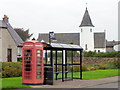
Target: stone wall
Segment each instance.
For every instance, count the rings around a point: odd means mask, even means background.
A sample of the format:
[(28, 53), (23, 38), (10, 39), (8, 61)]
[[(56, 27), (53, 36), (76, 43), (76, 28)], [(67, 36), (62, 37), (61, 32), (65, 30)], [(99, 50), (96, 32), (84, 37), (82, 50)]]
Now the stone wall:
[[(86, 64), (98, 64), (112, 61), (117, 61), (119, 59), (117, 58), (94, 58), (88, 57), (90, 58), (84, 57), (83, 58), (83, 63)], [(74, 62), (79, 62), (79, 58), (75, 57), (77, 58), (74, 58)]]

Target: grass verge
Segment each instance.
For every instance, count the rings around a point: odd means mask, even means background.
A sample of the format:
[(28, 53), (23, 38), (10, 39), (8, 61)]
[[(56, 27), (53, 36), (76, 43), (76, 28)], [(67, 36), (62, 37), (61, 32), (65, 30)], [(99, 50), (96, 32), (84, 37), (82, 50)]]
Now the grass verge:
[[(120, 73), (118, 73), (118, 70), (120, 70), (120, 69), (108, 69), (106, 70), (99, 70), (89, 71), (85, 71), (82, 73), (83, 77), (83, 80), (87, 80), (98, 79), (105, 78), (109, 77), (118, 76), (120, 75)], [(74, 72), (73, 76), (74, 78), (78, 78), (80, 75), (80, 73), (78, 72)], [(62, 76), (61, 72), (58, 76), (58, 78), (61, 78)], [(71, 77), (72, 76), (70, 72), (68, 75), (68, 77)]]
[[(118, 74), (118, 70), (120, 70), (120, 69), (108, 69), (110, 70), (102, 70), (88, 71), (84, 71), (83, 74), (83, 80), (88, 80), (97, 79), (106, 78), (108, 77), (119, 76), (120, 74), (119, 72)], [(26, 85), (22, 85), (22, 78), (20, 77), (15, 77), (11, 78), (3, 78), (2, 81), (2, 88), (4, 89), (5, 88), (9, 89), (10, 88), (30, 88), (30, 86)], [(74, 75), (74, 77), (79, 77), (80, 73), (79, 75), (79, 72), (75, 72)], [(59, 79), (62, 75), (61, 72), (58, 76)], [(69, 78), (71, 74), (69, 72)]]
[(26, 85), (22, 85), (22, 78), (20, 77), (15, 77), (11, 78), (3, 78), (2, 81), (2, 87), (3, 89), (8, 88), (30, 88), (30, 86)]
[(109, 69), (107, 70), (99, 70), (93, 71), (83, 72), (83, 80), (87, 80), (98, 79), (105, 78), (109, 77), (118, 76), (120, 75), (120, 73), (118, 73), (118, 70), (120, 69)]

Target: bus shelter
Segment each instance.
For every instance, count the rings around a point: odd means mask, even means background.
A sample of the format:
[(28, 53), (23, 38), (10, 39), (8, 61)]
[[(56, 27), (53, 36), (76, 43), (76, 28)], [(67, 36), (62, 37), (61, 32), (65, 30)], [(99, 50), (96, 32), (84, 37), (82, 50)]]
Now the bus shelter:
[[(45, 52), (44, 59), (44, 66), (47, 67), (52, 67), (52, 77), (53, 75), (52, 79), (59, 80), (59, 79), (63, 81), (61, 82), (68, 80), (78, 79), (82, 79), (82, 53), (83, 49), (78, 45), (68, 44), (54, 43), (50, 43), (52, 44), (45, 44), (44, 49), (44, 54)], [(75, 74), (75, 69), (79, 70), (78, 69), (80, 70), (78, 71), (76, 72), (80, 74), (76, 77), (75, 78), (74, 72)], [(50, 74), (47, 76), (51, 77)]]

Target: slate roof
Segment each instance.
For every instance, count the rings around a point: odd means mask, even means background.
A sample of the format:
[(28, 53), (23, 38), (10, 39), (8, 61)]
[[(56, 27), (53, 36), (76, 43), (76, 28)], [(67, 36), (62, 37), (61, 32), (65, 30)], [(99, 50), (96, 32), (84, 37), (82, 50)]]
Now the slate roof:
[(112, 47), (116, 45), (120, 44), (120, 41), (116, 41), (112, 40), (114, 41), (107, 41), (106, 44), (107, 47)]
[(94, 25), (93, 25), (88, 11), (87, 9), (87, 7), (84, 15), (80, 26), (79, 27), (89, 26), (94, 27)]
[[(80, 34), (78, 33), (55, 33), (55, 38), (57, 41), (57, 43), (69, 44), (72, 43), (78, 45), (80, 45), (79, 40), (80, 42)], [(37, 40), (39, 41), (44, 40), (45, 42), (49, 42), (49, 34), (47, 33), (40, 33)]]
[(94, 48), (105, 48), (106, 46), (106, 45), (105, 32), (102, 32), (98, 33), (94, 33)]
[(0, 20), (0, 28), (7, 28), (8, 31), (12, 37), (15, 42), (18, 46), (22, 44), (23, 42), (23, 41), (20, 37), (12, 27), (9, 23), (4, 21), (5, 20)]
[[(55, 33), (55, 37), (57, 40), (56, 44), (57, 43), (69, 44), (72, 43), (78, 45), (80, 45), (80, 34), (78, 33)], [(97, 33), (94, 33), (94, 48), (105, 48), (106, 46), (105, 32), (101, 32)], [(49, 34), (47, 33), (40, 33), (38, 39), (38, 41), (44, 40), (45, 42), (49, 42)]]
[(0, 20), (0, 28), (7, 28), (7, 26), (4, 21)]

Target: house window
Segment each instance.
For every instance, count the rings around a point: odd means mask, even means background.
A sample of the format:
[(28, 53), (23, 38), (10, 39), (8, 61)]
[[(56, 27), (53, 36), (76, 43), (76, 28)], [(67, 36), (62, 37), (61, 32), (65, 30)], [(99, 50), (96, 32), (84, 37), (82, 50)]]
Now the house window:
[(85, 46), (85, 50), (88, 50), (87, 45), (86, 43)]
[(92, 32), (92, 29), (90, 29), (90, 32)]
[(17, 56), (20, 57), (21, 57), (22, 49), (21, 47), (18, 47), (18, 51)]

